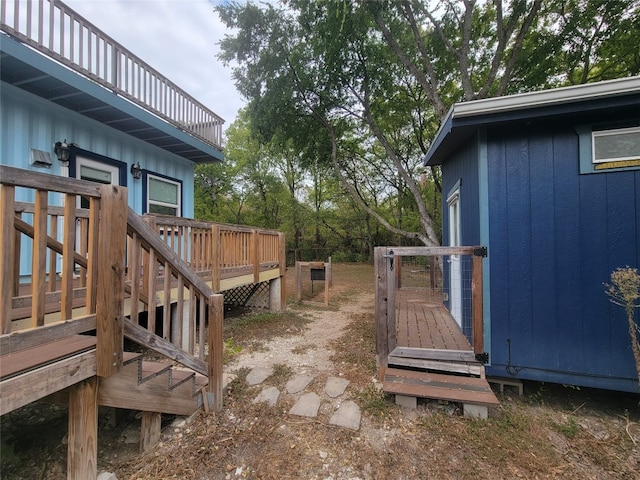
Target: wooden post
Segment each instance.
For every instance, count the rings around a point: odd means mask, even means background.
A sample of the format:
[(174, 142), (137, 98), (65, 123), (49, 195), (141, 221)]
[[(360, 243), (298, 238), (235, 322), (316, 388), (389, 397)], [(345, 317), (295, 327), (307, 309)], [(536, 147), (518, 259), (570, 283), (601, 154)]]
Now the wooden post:
[(296, 291), (296, 302), (300, 302), (302, 298), (302, 282), (301, 267), (301, 263), (298, 261), (296, 261), (295, 266)]
[(286, 310), (286, 273), (287, 269), (286, 260), (286, 239), (284, 233), (278, 233), (279, 249), (279, 267), (280, 271), (279, 273), (281, 281), (280, 282), (280, 289), (281, 311)]
[(212, 290), (219, 293), (220, 289), (221, 262), (222, 262), (221, 256), (220, 235), (220, 225), (212, 225), (212, 255), (211, 253), (212, 260)]
[(124, 314), (123, 310), (124, 294), (125, 255), (127, 235), (127, 216), (128, 212), (126, 188), (112, 185), (103, 185), (101, 189), (101, 210), (99, 225), (98, 250), (100, 254), (97, 260), (97, 281), (96, 304), (97, 329), (96, 364), (97, 375), (107, 377), (118, 371), (122, 364), (123, 356), (123, 342)]
[(161, 413), (157, 412), (148, 412), (142, 412), (141, 422), (140, 441), (139, 447), (140, 453), (144, 453), (150, 450), (159, 442), (161, 435)]
[(472, 258), (472, 326), (473, 346), (475, 355), (484, 353), (483, 308), (483, 257), (475, 254)]
[(14, 291), (14, 276), (18, 276), (18, 271), (13, 272), (15, 268), (16, 244), (16, 236), (14, 233), (14, 220), (13, 222), (15, 207), (14, 194), (15, 190), (13, 186), (8, 186), (2, 185), (0, 188), (0, 273), (1, 277), (0, 306), (0, 313), (2, 334), (11, 333), (12, 295)]
[(69, 392), (68, 426), (67, 480), (95, 480), (97, 476), (97, 462), (98, 406), (98, 378), (94, 376), (70, 387)]
[(253, 267), (253, 283), (257, 284), (260, 283), (260, 264), (259, 239), (259, 232), (254, 229), (251, 234), (251, 250), (250, 252), (251, 260), (250, 260)]
[(214, 410), (218, 412), (222, 410), (223, 402), (223, 328), (224, 306), (224, 296), (220, 294), (214, 294), (209, 297), (208, 301), (209, 305), (208, 314), (209, 318), (208, 335), (208, 368), (209, 390), (214, 395)]
[(324, 274), (324, 302), (325, 306), (329, 307), (329, 275), (327, 271), (328, 269), (328, 264), (324, 262), (323, 266)]
[(381, 381), (384, 377), (384, 370), (388, 364), (388, 352), (387, 305), (387, 260), (384, 256), (387, 249), (384, 247), (376, 247), (374, 250), (374, 271), (376, 276), (375, 297), (376, 338), (376, 359), (379, 378)]
[(396, 253), (394, 257), (393, 249), (388, 249), (387, 254), (390, 258), (385, 258), (387, 275), (386, 276), (387, 286), (386, 290), (387, 300), (387, 350), (388, 354), (392, 352), (396, 348), (397, 340), (396, 311), (396, 277), (393, 270), (397, 268), (398, 264), (402, 262), (402, 257)]

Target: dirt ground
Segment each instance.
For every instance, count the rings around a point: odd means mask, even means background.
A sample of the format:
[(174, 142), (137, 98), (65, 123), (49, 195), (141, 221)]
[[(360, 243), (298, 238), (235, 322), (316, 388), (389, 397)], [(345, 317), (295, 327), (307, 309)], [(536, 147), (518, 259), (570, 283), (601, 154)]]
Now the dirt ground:
[[(99, 470), (114, 472), (119, 480), (193, 479), (320, 479), (324, 480), (389, 479), (545, 479), (640, 479), (640, 396), (527, 382), (521, 399), (512, 390), (500, 396), (501, 406), (491, 409), (488, 421), (462, 418), (458, 405), (421, 401), (417, 410), (404, 410), (394, 404), (393, 398), (380, 392), (375, 376), (375, 350), (373, 268), (365, 265), (334, 265), (329, 307), (295, 303), (292, 268), (288, 277), (289, 309), (283, 314), (251, 313), (225, 320), (225, 371), (237, 375), (228, 387), (221, 414), (197, 414), (189, 419), (163, 416), (163, 434), (160, 444), (146, 455), (137, 455), (139, 416), (134, 412), (106, 410), (100, 415)], [(2, 417), (2, 479), (64, 479), (66, 458), (66, 413), (63, 407), (35, 404)], [(301, 373), (315, 377), (309, 388), (320, 392), (328, 376), (339, 376), (351, 381), (341, 401), (354, 400), (364, 413), (358, 432), (330, 425), (328, 421), (335, 404), (324, 398), (317, 418), (296, 417), (288, 413), (298, 396), (287, 394), (284, 385), (293, 375)], [(272, 366), (274, 373), (261, 386), (249, 387), (244, 380), (251, 367)], [(274, 408), (252, 402), (264, 386), (276, 386), (283, 392)], [(315, 286), (315, 300), (321, 289)]]

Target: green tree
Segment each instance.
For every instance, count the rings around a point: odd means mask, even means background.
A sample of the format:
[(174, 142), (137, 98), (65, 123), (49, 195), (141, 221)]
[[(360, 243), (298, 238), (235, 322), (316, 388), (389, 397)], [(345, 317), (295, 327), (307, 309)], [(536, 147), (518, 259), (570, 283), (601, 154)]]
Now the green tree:
[(238, 90), (247, 99), (251, 128), (266, 144), (278, 138), (277, 144), (298, 152), (300, 165), (309, 171), (322, 163), (328, 164), (358, 207), (395, 235), (427, 245), (439, 245), (439, 199), (430, 193), (440, 189), (439, 172), (433, 171), (426, 177), (430, 186), (420, 185), (421, 160), (452, 102), (490, 97), (579, 81), (588, 81), (637, 72), (638, 3), (619, 0), (585, 0), (576, 2), (531, 0), (477, 2), (472, 0), (436, 2), (416, 1), (287, 0), (278, 5), (228, 2), (216, 8), (223, 22), (233, 31), (221, 43), (221, 60), (234, 64), (234, 76)]

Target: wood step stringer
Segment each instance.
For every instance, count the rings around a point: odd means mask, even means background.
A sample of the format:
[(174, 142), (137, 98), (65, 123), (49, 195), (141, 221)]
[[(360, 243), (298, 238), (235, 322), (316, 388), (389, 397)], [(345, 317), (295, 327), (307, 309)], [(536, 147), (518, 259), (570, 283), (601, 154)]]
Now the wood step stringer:
[(475, 405), (499, 405), (499, 401), (484, 378), (467, 377), (455, 375), (447, 375), (418, 371), (387, 368), (384, 375), (383, 392), (412, 397), (437, 399), (458, 402)]
[[(194, 394), (194, 383), (184, 382), (170, 391), (168, 375), (157, 375), (138, 385), (138, 373), (137, 368), (122, 368), (118, 373), (106, 378), (101, 378), (98, 391), (98, 401), (100, 405), (135, 410), (180, 415), (190, 415), (199, 408), (198, 398)], [(130, 363), (130, 367), (136, 366)]]

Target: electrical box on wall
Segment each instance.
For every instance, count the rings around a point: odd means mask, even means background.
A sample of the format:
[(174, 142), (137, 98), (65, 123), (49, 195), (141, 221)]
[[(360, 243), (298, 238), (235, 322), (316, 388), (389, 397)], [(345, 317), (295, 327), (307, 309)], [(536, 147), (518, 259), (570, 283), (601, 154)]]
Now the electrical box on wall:
[(52, 164), (51, 156), (49, 152), (39, 150), (35, 149), (30, 149), (30, 165), (33, 166), (45, 168), (50, 168)]

